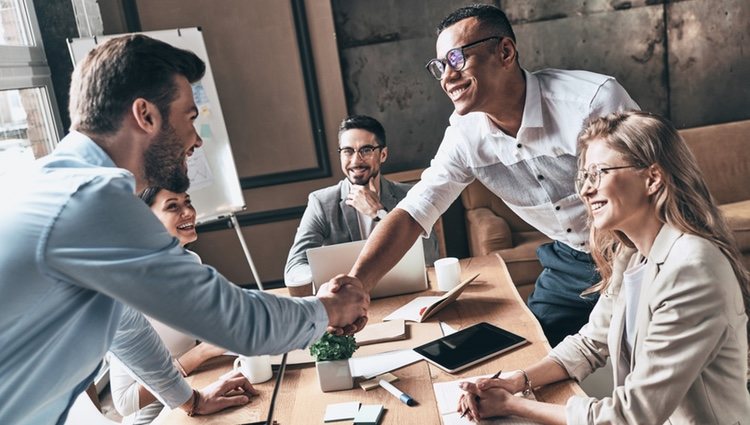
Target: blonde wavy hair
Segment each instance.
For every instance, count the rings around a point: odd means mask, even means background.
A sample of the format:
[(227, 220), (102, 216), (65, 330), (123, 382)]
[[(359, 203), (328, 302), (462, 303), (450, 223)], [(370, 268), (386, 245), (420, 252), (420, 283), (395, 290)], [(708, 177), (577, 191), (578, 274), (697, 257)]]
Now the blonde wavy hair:
[[(743, 264), (741, 255), (732, 232), (709, 191), (695, 158), (678, 132), (668, 120), (655, 114), (638, 111), (630, 111), (611, 114), (591, 121), (578, 136), (579, 168), (583, 167), (588, 145), (594, 141), (603, 141), (607, 146), (620, 154), (630, 164), (645, 168), (655, 164), (661, 171), (663, 183), (651, 197), (656, 209), (659, 220), (685, 233), (695, 235), (713, 242), (728, 259), (740, 285), (746, 312), (750, 311), (750, 275)], [(623, 247), (634, 247), (633, 243), (620, 231), (599, 230), (590, 225), (591, 252), (602, 280), (584, 293), (604, 292), (612, 275), (612, 263), (614, 258)]]

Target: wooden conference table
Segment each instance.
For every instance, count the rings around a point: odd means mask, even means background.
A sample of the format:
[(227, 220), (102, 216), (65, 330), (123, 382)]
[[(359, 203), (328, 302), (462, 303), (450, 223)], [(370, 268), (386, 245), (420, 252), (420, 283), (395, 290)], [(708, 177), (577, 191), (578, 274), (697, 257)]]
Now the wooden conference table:
[[(538, 323), (517, 293), (502, 259), (494, 254), (461, 260), (462, 280), (480, 272), (479, 277), (465, 290), (458, 300), (439, 312), (431, 321), (442, 321), (457, 329), (482, 321), (494, 324), (526, 338), (530, 343), (455, 374), (448, 374), (424, 360), (391, 372), (399, 378), (395, 385), (420, 403), (412, 407), (407, 406), (381, 388), (365, 392), (357, 384), (353, 390), (323, 393), (319, 388), (314, 365), (291, 365), (287, 367), (276, 402), (273, 419), (280, 425), (301, 424), (322, 424), (326, 406), (333, 403), (356, 401), (366, 404), (382, 404), (386, 409), (380, 424), (440, 424), (441, 420), (438, 412), (432, 384), (438, 382), (453, 381), (461, 378), (494, 373), (499, 370), (512, 370), (521, 368), (544, 357), (550, 348)], [(157, 424), (239, 424), (264, 420), (267, 415), (275, 379), (254, 386), (262, 393), (245, 406), (231, 409), (208, 416), (188, 417), (179, 408), (161, 417)], [(369, 312), (369, 323), (380, 323), (383, 317), (415, 297), (440, 294), (429, 290), (424, 292), (373, 300)], [(570, 396), (585, 394), (574, 381), (569, 380), (535, 390), (535, 396), (539, 400), (563, 405)], [(224, 359), (206, 366), (187, 378), (195, 388), (201, 388), (231, 369), (231, 360)], [(434, 271), (430, 267), (428, 274), (431, 286), (435, 287)], [(284, 287), (272, 292), (289, 295)]]

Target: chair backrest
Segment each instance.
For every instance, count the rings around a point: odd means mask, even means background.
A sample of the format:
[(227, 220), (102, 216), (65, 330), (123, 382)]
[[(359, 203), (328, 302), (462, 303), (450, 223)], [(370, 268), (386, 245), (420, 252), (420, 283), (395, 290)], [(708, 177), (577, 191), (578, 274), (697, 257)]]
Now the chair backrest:
[(470, 210), (483, 207), (489, 209), (499, 216), (506, 220), (512, 232), (524, 232), (533, 231), (537, 230), (517, 216), (503, 201), (488, 189), (480, 182), (476, 180), (464, 189), (461, 194), (461, 200), (463, 205), (466, 210)]
[(740, 121), (681, 130), (679, 132), (686, 142), (695, 156), (708, 185), (710, 191), (719, 204), (731, 203), (750, 199), (750, 120)]

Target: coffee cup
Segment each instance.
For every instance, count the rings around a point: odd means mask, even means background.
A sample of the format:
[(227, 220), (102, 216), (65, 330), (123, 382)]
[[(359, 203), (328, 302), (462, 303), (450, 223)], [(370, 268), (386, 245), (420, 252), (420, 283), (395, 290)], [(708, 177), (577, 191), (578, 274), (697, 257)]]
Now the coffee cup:
[(233, 368), (240, 371), (248, 380), (252, 384), (257, 384), (267, 381), (272, 378), (273, 374), (270, 356), (267, 355), (249, 357), (245, 356), (239, 356), (234, 362)]
[(434, 268), (437, 280), (438, 289), (442, 291), (449, 291), (457, 286), (460, 282), (460, 265), (458, 259), (453, 257), (448, 257), (446, 258), (439, 259), (434, 262)]
[(312, 275), (308, 272), (301, 272), (292, 275), (284, 282), (289, 292), (292, 297), (304, 297), (313, 295)]

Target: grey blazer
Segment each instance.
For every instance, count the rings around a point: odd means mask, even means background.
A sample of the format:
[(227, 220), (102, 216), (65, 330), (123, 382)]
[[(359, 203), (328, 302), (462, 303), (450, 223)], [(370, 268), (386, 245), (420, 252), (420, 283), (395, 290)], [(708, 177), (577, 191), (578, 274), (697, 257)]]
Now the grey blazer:
[[(306, 250), (310, 248), (360, 240), (362, 239), (359, 227), (356, 209), (345, 203), (348, 193), (347, 186), (343, 180), (336, 185), (321, 189), (313, 192), (309, 195), (308, 204), (296, 233), (294, 241), (289, 253), (284, 274), (286, 279), (298, 273), (309, 272)], [(411, 185), (397, 182), (393, 182), (381, 177), (380, 201), (387, 211), (391, 211), (406, 195)], [(433, 232), (428, 239), (423, 239), (426, 264), (430, 265), (439, 257), (437, 240)]]
[(746, 388), (748, 346), (746, 326), (747, 320), (739, 286), (728, 260), (714, 244), (700, 237), (685, 234), (665, 224), (654, 241), (643, 278), (637, 312), (635, 341), (632, 352), (628, 356), (624, 341), (625, 317), (625, 291), (620, 291), (623, 272), (642, 258), (633, 250), (621, 253), (615, 261), (611, 283), (593, 310), (588, 323), (576, 335), (568, 337), (553, 350), (550, 357), (564, 367), (572, 378), (580, 380), (605, 363), (608, 355), (612, 362), (615, 386), (613, 396), (598, 400), (593, 398), (576, 396), (570, 398), (566, 406), (567, 424), (623, 423), (642, 424), (750, 424), (750, 396)]

